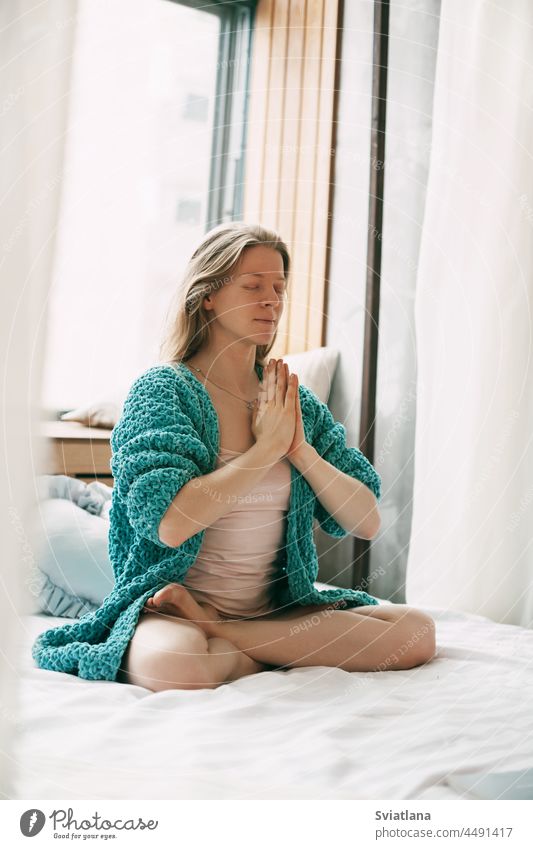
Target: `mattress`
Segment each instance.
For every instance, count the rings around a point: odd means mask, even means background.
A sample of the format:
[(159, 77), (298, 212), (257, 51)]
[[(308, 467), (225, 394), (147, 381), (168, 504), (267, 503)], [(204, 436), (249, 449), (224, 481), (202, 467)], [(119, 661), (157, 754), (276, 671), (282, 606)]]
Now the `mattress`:
[(451, 774), (463, 772), (522, 769), (533, 765), (532, 707), (533, 703), (533, 630), (499, 624), (480, 616), (429, 607), (423, 608), (437, 622), (437, 654), (430, 663), (412, 669), (354, 673), (324, 666), (267, 671), (212, 689), (151, 691), (137, 686), (105, 681), (87, 681), (72, 675), (38, 669), (31, 656), (31, 644), (39, 632), (70, 620), (41, 615), (24, 616), (21, 639), (19, 711), (15, 749), (18, 767), (14, 782), (14, 799), (467, 799), (447, 783)]

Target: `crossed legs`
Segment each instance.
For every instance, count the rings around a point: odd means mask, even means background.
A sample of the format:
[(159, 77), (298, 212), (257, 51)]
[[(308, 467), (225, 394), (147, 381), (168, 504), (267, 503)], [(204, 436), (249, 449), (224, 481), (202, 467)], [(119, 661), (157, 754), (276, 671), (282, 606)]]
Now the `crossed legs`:
[(270, 669), (320, 665), (338, 667), (348, 671), (368, 671), (412, 668), (428, 661), (435, 655), (435, 622), (423, 612), (403, 604), (384, 604), (337, 610), (330, 604), (293, 607), (286, 611), (246, 620), (225, 619), (210, 605), (198, 603), (183, 585), (169, 584), (149, 599), (124, 658), (122, 680), (157, 690), (172, 688), (213, 688), (246, 675)]
[(194, 689), (213, 688), (241, 677), (266, 670), (267, 666), (258, 662), (239, 650), (224, 637), (208, 637), (200, 626), (184, 618), (155, 611), (142, 611), (135, 632), (122, 659), (121, 668), (117, 680), (122, 683), (130, 683), (156, 691), (167, 689)]

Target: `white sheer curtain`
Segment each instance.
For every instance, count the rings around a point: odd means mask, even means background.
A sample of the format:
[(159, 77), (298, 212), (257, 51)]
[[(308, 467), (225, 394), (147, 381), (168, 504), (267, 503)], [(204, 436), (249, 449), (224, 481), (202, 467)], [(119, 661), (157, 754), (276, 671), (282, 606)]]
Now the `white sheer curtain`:
[(533, 5), (530, 0), (442, 0), (434, 105), (431, 159), (418, 277), (415, 312), (417, 339), (418, 378), (413, 521), (407, 573), (406, 600), (411, 605), (436, 605), (477, 613), (500, 622), (533, 627), (533, 370), (532, 347), (533, 241)]
[(77, 5), (76, 0), (52, 0), (37, 4), (22, 1), (0, 4), (0, 54), (2, 61), (0, 108), (2, 123), (0, 166), (0, 264), (1, 438), (0, 535), (2, 542), (0, 613), (0, 798), (12, 798), (16, 765), (17, 669), (34, 661), (17, 651), (32, 586), (36, 542), (30, 534), (29, 513), (37, 502), (34, 481), (44, 450), (36, 428), (40, 400), (48, 287), (50, 283), (62, 176), (64, 132), (68, 98), (72, 41)]
[(53, 412), (110, 400), (121, 406), (134, 378), (159, 360), (159, 348), (167, 310), (186, 262), (204, 233), (209, 195), (210, 160), (215, 120), (217, 65), (220, 17), (205, 10), (159, 0), (78, 0), (60, 213), (48, 313), (48, 334), (43, 389), (44, 405)]

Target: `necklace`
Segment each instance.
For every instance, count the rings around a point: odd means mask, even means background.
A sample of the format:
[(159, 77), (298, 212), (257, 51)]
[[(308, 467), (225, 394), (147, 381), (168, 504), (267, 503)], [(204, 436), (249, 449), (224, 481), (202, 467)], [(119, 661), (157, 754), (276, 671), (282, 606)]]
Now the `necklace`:
[(225, 388), (220, 386), (210, 379), (201, 369), (190, 364), (190, 367), (196, 371), (202, 374), (205, 378), (211, 382), (216, 386), (246, 404), (247, 408), (250, 410), (254, 410), (254, 401), (247, 401), (241, 398)]

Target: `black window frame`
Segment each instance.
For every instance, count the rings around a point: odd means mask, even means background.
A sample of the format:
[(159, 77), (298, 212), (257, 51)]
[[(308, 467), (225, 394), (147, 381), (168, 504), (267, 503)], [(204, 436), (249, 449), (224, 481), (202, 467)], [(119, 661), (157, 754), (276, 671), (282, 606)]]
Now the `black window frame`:
[[(244, 178), (252, 39), (253, 27), (258, 0), (174, 0), (167, 1), (219, 16), (220, 22), (220, 35), (218, 47), (215, 105), (208, 191), (207, 213), (205, 223), (206, 232), (218, 224), (228, 221), (241, 219), (243, 211)], [(235, 127), (242, 123), (242, 130), (237, 146), (234, 141)], [(232, 155), (238, 146), (238, 156)]]

